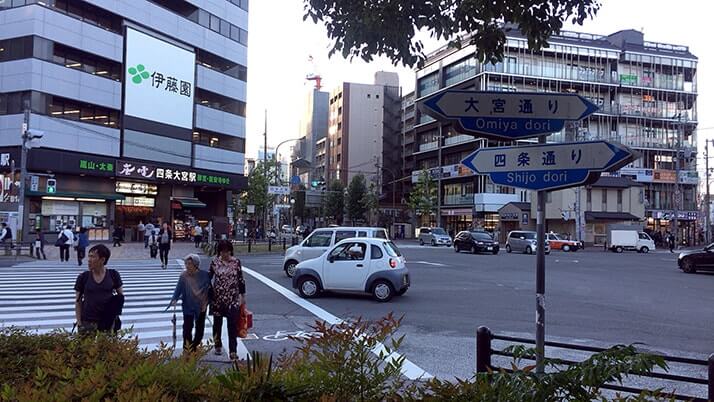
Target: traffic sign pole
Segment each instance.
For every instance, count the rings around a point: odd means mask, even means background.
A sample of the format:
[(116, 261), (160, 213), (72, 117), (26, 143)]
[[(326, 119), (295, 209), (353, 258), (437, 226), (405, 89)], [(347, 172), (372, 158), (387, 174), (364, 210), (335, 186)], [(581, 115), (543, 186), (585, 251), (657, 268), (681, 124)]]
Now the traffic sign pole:
[[(540, 374), (544, 373), (545, 341), (545, 246), (546, 242), (545, 235), (545, 209), (547, 192), (542, 190), (537, 192), (537, 251), (536, 282), (536, 373)], [(546, 136), (541, 136), (537, 139), (540, 145), (546, 143)]]

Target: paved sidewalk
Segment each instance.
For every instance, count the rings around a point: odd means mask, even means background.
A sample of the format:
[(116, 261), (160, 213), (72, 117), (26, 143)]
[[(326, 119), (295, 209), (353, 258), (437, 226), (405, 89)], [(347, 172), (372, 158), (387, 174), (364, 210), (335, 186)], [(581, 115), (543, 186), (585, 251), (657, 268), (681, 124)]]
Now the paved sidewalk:
[[(150, 259), (150, 253), (148, 248), (144, 248), (144, 243), (133, 242), (131, 243), (123, 243), (121, 247), (112, 247), (112, 243), (104, 243), (110, 250), (112, 254), (110, 259), (115, 260), (130, 259), (134, 260), (141, 259)], [(193, 242), (176, 242), (172, 244), (168, 259), (174, 259), (181, 258), (190, 253), (203, 254), (202, 249), (195, 247)], [(44, 250), (48, 260), (52, 260), (59, 261), (59, 248), (52, 245), (45, 245)], [(76, 262), (76, 251), (70, 248), (70, 261)], [(92, 242), (87, 250), (96, 244), (101, 244), (98, 242)]]

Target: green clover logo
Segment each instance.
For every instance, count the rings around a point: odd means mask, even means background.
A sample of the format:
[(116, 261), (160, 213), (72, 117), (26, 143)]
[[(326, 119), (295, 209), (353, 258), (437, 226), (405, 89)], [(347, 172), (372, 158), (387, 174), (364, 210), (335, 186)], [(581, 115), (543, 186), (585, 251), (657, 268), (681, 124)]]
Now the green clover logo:
[(132, 81), (136, 84), (140, 84), (144, 79), (148, 79), (150, 76), (149, 72), (145, 71), (145, 67), (143, 64), (139, 64), (135, 67), (131, 67), (127, 70), (132, 77)]

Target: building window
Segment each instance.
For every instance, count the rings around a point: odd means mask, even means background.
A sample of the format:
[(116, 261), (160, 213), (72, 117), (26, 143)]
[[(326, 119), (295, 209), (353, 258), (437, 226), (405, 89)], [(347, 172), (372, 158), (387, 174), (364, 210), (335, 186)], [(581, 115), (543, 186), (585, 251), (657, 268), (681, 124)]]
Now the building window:
[(33, 57), (33, 36), (26, 36), (24, 37), (16, 38), (4, 40), (0, 40), (0, 62), (24, 59)]
[(47, 109), (45, 113), (52, 117), (78, 121), (94, 124), (102, 125), (114, 128), (117, 128), (119, 124), (119, 111), (89, 104), (83, 103), (60, 97), (48, 95)]
[(617, 200), (618, 212), (622, 212), (623, 210), (623, 191), (622, 189), (618, 189), (617, 192)]
[(227, 150), (235, 152), (245, 153), (245, 140), (244, 138), (227, 135), (201, 129), (196, 129), (193, 133), (193, 143), (203, 145), (215, 148)]
[(603, 212), (608, 210), (607, 205), (607, 189), (602, 189), (602, 209), (601, 209)]
[[(177, 2), (173, 0), (148, 0), (151, 2), (169, 10), (189, 20), (243, 45), (247, 47), (248, 33), (244, 30), (215, 15), (194, 6), (186, 2)], [(239, 3), (239, 7), (247, 10), (247, 1), (243, 0), (231, 0), (233, 4)]]
[(438, 71), (430, 74), (419, 79), (417, 84), (418, 96), (422, 97), (439, 90)]
[(51, 0), (44, 3), (49, 5), (54, 9), (70, 16), (119, 34), (122, 34), (122, 18), (119, 16), (92, 5), (79, 0)]
[(444, 70), (445, 80), (445, 85), (449, 86), (475, 76), (476, 72), (476, 58), (471, 56), (446, 67)]
[(586, 192), (586, 208), (588, 211), (592, 211), (592, 190), (588, 188)]
[(240, 116), (245, 117), (245, 112), (246, 106), (245, 102), (237, 100), (202, 89), (196, 87), (195, 96), (195, 103), (211, 108)]
[(222, 73), (245, 82), (247, 81), (247, 67), (224, 58), (205, 51), (198, 48), (197, 57), (197, 63), (205, 67)]
[(117, 81), (121, 80), (121, 63), (116, 62), (65, 46), (58, 43), (53, 43), (53, 56), (52, 61), (56, 63), (64, 65), (65, 67), (80, 70), (95, 75)]

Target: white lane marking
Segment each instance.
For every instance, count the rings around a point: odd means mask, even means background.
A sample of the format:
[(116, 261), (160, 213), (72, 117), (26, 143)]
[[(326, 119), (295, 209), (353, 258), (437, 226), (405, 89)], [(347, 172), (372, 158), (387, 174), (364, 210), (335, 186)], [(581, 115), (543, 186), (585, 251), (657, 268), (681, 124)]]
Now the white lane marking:
[(427, 265), (438, 266), (446, 266), (445, 264), (429, 262), (427, 261), (409, 261), (409, 263), (423, 264)]
[[(294, 303), (326, 322), (334, 325), (342, 323), (343, 320), (328, 312), (320, 307), (301, 298), (294, 293), (270, 279), (259, 273), (243, 266), (243, 271), (268, 286)], [(405, 357), (401, 371), (403, 375), (412, 380), (433, 378), (433, 376), (410, 361)], [(393, 352), (384, 359), (391, 361), (402, 357), (398, 352)], [(383, 344), (378, 343), (372, 351), (374, 353), (378, 355), (385, 348)]]

